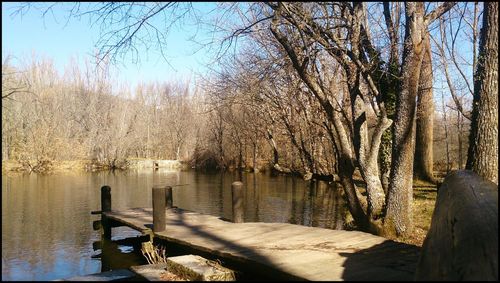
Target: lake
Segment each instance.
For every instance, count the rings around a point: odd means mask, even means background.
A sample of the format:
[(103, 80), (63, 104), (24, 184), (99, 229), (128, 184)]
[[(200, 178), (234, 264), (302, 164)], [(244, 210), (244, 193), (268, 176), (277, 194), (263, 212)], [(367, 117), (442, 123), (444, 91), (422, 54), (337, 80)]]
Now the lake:
[[(99, 232), (92, 229), (92, 221), (100, 219), (100, 215), (90, 215), (91, 210), (100, 210), (100, 188), (104, 185), (111, 186), (112, 210), (116, 210), (137, 207), (152, 207), (152, 186), (169, 185), (173, 187), (173, 205), (180, 208), (232, 219), (231, 196), (231, 183), (238, 180), (238, 173), (204, 173), (193, 171), (174, 171), (161, 169), (148, 169), (121, 171), (56, 173), (48, 175), (26, 174), (2, 175), (2, 280), (51, 280), (95, 273), (108, 268), (103, 267), (99, 256), (100, 250), (93, 250), (93, 243), (100, 240)], [(244, 184), (244, 222), (281, 222), (333, 229), (343, 229), (347, 209), (340, 188), (320, 182), (307, 182), (294, 176), (273, 176), (262, 173), (243, 173), (241, 179)], [(117, 245), (113, 247), (117, 252), (114, 261), (114, 268), (120, 268), (147, 263), (141, 255), (134, 253), (131, 247)], [(113, 240), (128, 237), (136, 236), (140, 234), (126, 227), (113, 228)]]

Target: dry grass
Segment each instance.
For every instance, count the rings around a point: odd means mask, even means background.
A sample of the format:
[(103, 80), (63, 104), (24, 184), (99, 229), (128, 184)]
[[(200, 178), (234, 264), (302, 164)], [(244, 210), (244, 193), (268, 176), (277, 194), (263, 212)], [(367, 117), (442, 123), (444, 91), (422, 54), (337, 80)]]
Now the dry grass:
[[(437, 195), (437, 189), (436, 185), (424, 181), (414, 180), (413, 185), (413, 218), (414, 228), (410, 235), (411, 236), (404, 237), (390, 238), (396, 241), (415, 245), (422, 246), (430, 226), (433, 212), (434, 212), (435, 203)], [(359, 195), (366, 196), (366, 192), (361, 175), (356, 171), (354, 175), (354, 179), (358, 188)], [(442, 182), (444, 178), (445, 173), (439, 172), (435, 172), (438, 182)], [(366, 198), (359, 198), (363, 207), (367, 207)], [(352, 219), (346, 219), (346, 222), (353, 221), (352, 216), (348, 214)]]
[(166, 262), (166, 248), (160, 245), (154, 245), (150, 242), (143, 242), (142, 245), (141, 251), (143, 255), (147, 260), (149, 264), (167, 263)]
[(436, 198), (437, 194), (437, 190), (435, 186), (418, 186), (414, 184), (414, 188), (413, 214), (414, 228), (409, 237), (400, 237), (395, 240), (406, 243), (413, 244), (418, 246), (422, 246), (425, 238), (430, 227), (433, 212), (434, 212)]
[(22, 167), (22, 166), (19, 162), (8, 160), (10, 161), (2, 161), (2, 174), (14, 173), (19, 172), (19, 171)]

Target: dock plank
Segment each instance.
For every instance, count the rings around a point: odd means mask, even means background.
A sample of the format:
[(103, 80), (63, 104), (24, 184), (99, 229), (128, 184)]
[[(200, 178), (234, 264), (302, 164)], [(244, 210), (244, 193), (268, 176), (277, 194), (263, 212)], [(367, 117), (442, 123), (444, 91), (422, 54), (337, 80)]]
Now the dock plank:
[[(164, 232), (154, 233), (155, 237), (170, 241), (226, 259), (255, 263), (266, 266), (300, 279), (311, 280), (413, 280), (415, 270), (420, 248), (412, 245), (394, 242), (378, 236), (358, 231), (335, 230), (284, 223), (236, 223), (228, 222), (214, 216), (201, 214), (176, 208), (166, 210), (166, 228)], [(152, 208), (138, 208), (124, 211), (105, 212), (106, 216), (143, 233), (149, 233), (152, 222)]]

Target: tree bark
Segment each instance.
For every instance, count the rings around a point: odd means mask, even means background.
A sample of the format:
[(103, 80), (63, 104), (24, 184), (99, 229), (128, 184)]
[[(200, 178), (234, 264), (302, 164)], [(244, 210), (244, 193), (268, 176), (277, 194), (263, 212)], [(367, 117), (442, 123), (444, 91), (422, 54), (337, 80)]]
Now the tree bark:
[(445, 134), (446, 154), (446, 174), (447, 174), (451, 171), (450, 160), (449, 142), (448, 135), (448, 124), (447, 120), (446, 109), (445, 105), (443, 91), (441, 94), (442, 107), (443, 115), (444, 132)]
[(433, 79), (431, 55), (430, 37), (427, 31), (423, 43), (425, 49), (424, 51), (422, 64), (420, 72), (420, 83), (418, 93), (416, 125), (416, 140), (414, 166), (414, 178), (430, 182), (435, 183), (435, 179), (433, 175), (433, 122), (434, 114), (433, 91)]
[(273, 165), (279, 163), (279, 154), (278, 152), (276, 143), (273, 137), (272, 133), (270, 129), (267, 129), (268, 139), (272, 147), (273, 151)]
[[(361, 173), (366, 183), (367, 197), (367, 215), (372, 219), (378, 218), (382, 213), (385, 202), (385, 195), (379, 175), (379, 170), (377, 160), (382, 135), (385, 130), (390, 126), (392, 121), (385, 117), (381, 117), (378, 122), (372, 136), (371, 144), (369, 144), (366, 118), (366, 114), (364, 108), (364, 101), (358, 96), (353, 95), (352, 102), (354, 121), (354, 145)], [(356, 93), (355, 89), (350, 91)]]
[(238, 146), (238, 171), (244, 170), (243, 169), (243, 160), (242, 143), (243, 142), (239, 141)]
[(420, 72), (424, 50), (423, 41), (423, 36), (425, 31), (424, 18), (424, 3), (406, 2), (406, 25), (402, 67), (400, 75), (401, 81), (398, 87), (398, 95), (396, 101), (396, 114), (394, 124), (393, 143), (391, 171), (391, 180), (388, 194), (386, 216), (384, 220), (384, 232), (391, 234), (396, 234), (397, 236), (406, 235), (412, 230), (412, 210), (413, 190), (412, 185), (414, 149), (416, 100), (418, 91)]
[(469, 145), (466, 169), (471, 169), (479, 175), (493, 182), (498, 185), (498, 3), (494, 2), (485, 2), (484, 7), (483, 24), (480, 37), (479, 56), (478, 64), (475, 76), (474, 89), (473, 105), (471, 127), (469, 138)]
[[(395, 110), (396, 90), (398, 84), (397, 79), (400, 65), (399, 62), (399, 53), (398, 46), (400, 14), (399, 11), (401, 3), (394, 3), (396, 11), (395, 14), (395, 21), (393, 21), (389, 2), (383, 2), (385, 22), (389, 33), (390, 43), (391, 46), (390, 51), (388, 73), (383, 73), (380, 85), (380, 90), (386, 109), (388, 118), (394, 120)], [(393, 126), (383, 132), (378, 161), (379, 164), (381, 180), (385, 195), (387, 196), (390, 182), (390, 175), (392, 155), (392, 138)]]
[(458, 110), (457, 113), (457, 128), (458, 148), (458, 170), (464, 169), (463, 168), (463, 163), (464, 165), (463, 158), (463, 142), (462, 138), (463, 124), (463, 118), (460, 112)]

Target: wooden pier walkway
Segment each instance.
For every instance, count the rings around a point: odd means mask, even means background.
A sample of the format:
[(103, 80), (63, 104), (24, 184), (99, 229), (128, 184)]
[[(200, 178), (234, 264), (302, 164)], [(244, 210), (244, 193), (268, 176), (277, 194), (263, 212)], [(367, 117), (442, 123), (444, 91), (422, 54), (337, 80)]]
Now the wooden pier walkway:
[(173, 207), (165, 210), (165, 230), (161, 232), (153, 232), (153, 208), (138, 208), (121, 211), (103, 211), (102, 213), (113, 226), (127, 226), (143, 233), (205, 253), (211, 254), (223, 260), (235, 261), (242, 264), (279, 272), (288, 275), (288, 279), (305, 280), (413, 280), (420, 251), (420, 247), (396, 242), (364, 232), (354, 231), (334, 230), (283, 223), (235, 223), (226, 221), (214, 216), (201, 214)]
[(448, 175), (440, 187), (430, 230), (424, 242), (423, 250), (416, 246), (392, 241), (375, 235), (357, 231), (334, 230), (283, 223), (244, 223), (242, 182), (232, 182), (232, 222), (214, 216), (183, 210), (173, 206), (172, 187), (153, 187), (153, 208), (139, 208), (117, 211), (111, 210), (111, 189), (108, 185), (101, 188), (101, 211), (93, 211), (92, 214), (101, 214), (101, 221), (94, 221), (94, 229), (101, 229), (104, 238), (111, 239), (111, 227), (127, 226), (155, 239), (165, 240), (169, 243), (175, 243), (170, 247), (180, 246), (193, 253), (219, 259), (224, 263), (238, 268), (229, 268), (252, 276), (248, 279), (327, 280), (453, 280), (489, 280), (498, 281), (498, 184), (485, 180), (470, 170), (460, 170)]

